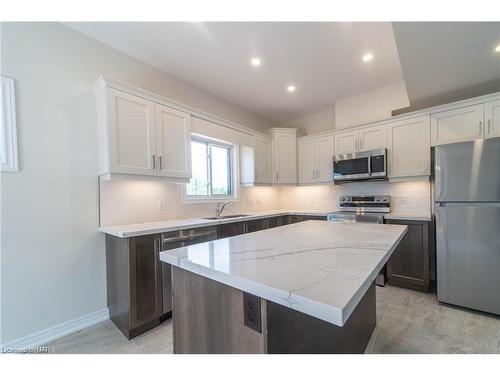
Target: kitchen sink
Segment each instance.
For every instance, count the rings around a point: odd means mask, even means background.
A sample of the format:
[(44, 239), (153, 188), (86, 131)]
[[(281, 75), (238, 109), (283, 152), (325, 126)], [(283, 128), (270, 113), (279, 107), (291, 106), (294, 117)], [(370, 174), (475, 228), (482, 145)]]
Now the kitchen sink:
[(212, 220), (218, 220), (234, 218), (244, 217), (251, 216), (249, 215), (243, 214), (240, 214), (236, 215), (225, 215), (210, 217), (203, 218), (203, 219)]

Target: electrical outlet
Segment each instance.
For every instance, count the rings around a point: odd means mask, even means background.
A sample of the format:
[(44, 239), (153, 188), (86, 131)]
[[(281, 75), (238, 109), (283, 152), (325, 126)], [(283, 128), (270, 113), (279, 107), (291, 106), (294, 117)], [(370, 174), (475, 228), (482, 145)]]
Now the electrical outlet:
[(157, 210), (163, 211), (167, 209), (167, 201), (165, 200), (157, 200)]
[(260, 333), (261, 333), (261, 316), (260, 297), (247, 293), (243, 293), (244, 313), (244, 324), (248, 327)]
[(407, 199), (407, 197), (405, 196), (401, 196), (400, 199), (400, 205), (402, 205), (403, 206), (408, 204)]

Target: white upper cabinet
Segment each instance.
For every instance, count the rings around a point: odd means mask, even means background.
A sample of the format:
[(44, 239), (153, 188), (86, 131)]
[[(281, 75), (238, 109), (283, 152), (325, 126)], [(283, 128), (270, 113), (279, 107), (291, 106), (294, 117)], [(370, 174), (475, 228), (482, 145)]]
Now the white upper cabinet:
[(242, 145), (240, 147), (240, 183), (244, 185), (267, 184), (272, 184), (272, 166), (271, 159), (272, 141), (271, 137), (266, 137), (255, 133), (253, 141), (253, 147)]
[(327, 136), (315, 137), (305, 137), (297, 141), (298, 149), (298, 159), (299, 183), (304, 184), (326, 182), (333, 182), (333, 166), (334, 144), (334, 135), (325, 135)]
[(272, 183), (272, 142), (271, 138), (256, 135), (254, 143), (255, 155), (255, 182), (260, 183)]
[(280, 184), (297, 184), (297, 150), (296, 129), (286, 128), (274, 128), (270, 130), (273, 137), (273, 159), (272, 157), (273, 165), (273, 183)]
[(387, 147), (386, 132), (386, 125), (382, 125), (378, 126), (374, 126), (360, 129), (358, 137), (358, 151), (367, 151), (385, 148)]
[(128, 174), (148, 176), (160, 176), (178, 179), (185, 181), (191, 177), (190, 145), (191, 133), (191, 115), (168, 107), (143, 97), (108, 86), (102, 81), (97, 91), (99, 119), (99, 142), (100, 154), (99, 171), (100, 175), (111, 174)]
[(182, 178), (190, 178), (191, 174), (191, 153), (190, 149), (191, 141), (191, 115), (156, 103), (156, 129), (157, 151), (157, 168), (158, 174), (162, 176)]
[(298, 140), (297, 144), (298, 150), (298, 182), (304, 184), (311, 183), (315, 182), (316, 172), (316, 148), (315, 139), (307, 138)]
[(390, 178), (412, 177), (419, 176), (429, 176), (431, 172), (431, 163), (430, 156), (431, 152), (430, 139), (430, 121), (429, 116), (422, 116), (417, 118), (398, 121), (387, 125), (388, 151), (388, 169)]
[(255, 157), (254, 148), (249, 146), (241, 145), (239, 149), (240, 151), (240, 183), (243, 185), (253, 185), (255, 182)]
[(316, 182), (333, 182), (333, 167), (334, 145), (334, 135), (328, 135), (321, 137), (317, 138), (315, 143), (316, 155)]
[(336, 133), (334, 137), (335, 141), (335, 153), (340, 154), (353, 153), (358, 151), (358, 130), (351, 131)]
[(484, 104), (470, 106), (451, 110), (433, 114), (431, 116), (431, 146), (481, 139), (484, 137)]
[(387, 147), (386, 132), (386, 125), (372, 126), (354, 130), (336, 133), (334, 137), (335, 139), (335, 153), (338, 154), (352, 153), (362, 151), (368, 151)]
[(102, 166), (102, 173), (117, 173), (147, 175), (156, 175), (156, 136), (154, 103), (140, 97), (111, 88), (107, 88), (107, 125), (107, 131), (108, 165)]
[(485, 104), (485, 138), (500, 137), (500, 100), (496, 100), (486, 103)]
[(262, 184), (272, 184), (272, 166), (271, 159), (272, 141), (271, 137), (268, 137), (257, 134), (254, 136), (253, 147), (242, 145), (240, 147), (240, 172), (241, 184), (247, 185)]

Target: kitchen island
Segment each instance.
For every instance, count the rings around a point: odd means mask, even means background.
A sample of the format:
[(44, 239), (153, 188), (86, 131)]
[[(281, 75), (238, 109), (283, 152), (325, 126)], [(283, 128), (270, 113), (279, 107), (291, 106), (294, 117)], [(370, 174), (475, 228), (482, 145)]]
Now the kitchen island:
[(407, 226), (308, 221), (161, 252), (160, 259), (172, 265), (174, 353), (363, 353), (376, 323), (375, 278), (407, 231)]

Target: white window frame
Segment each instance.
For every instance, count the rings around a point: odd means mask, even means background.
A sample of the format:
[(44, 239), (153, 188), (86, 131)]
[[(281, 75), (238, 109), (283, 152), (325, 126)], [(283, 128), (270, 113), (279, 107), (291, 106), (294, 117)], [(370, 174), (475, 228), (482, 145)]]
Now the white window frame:
[(3, 172), (15, 172), (19, 171), (18, 164), (17, 135), (16, 124), (15, 86), (14, 84), (14, 80), (3, 76), (1, 76), (1, 95), (0, 99), (1, 109), (1, 122), (0, 153), (0, 157), (1, 165), (0, 170)]
[[(234, 202), (238, 201), (239, 190), (238, 188), (239, 184), (238, 161), (238, 145), (197, 134), (192, 134), (191, 141), (206, 143), (208, 146), (212, 145), (227, 148), (230, 150), (230, 182), (231, 194), (227, 195), (222, 195), (198, 196), (188, 195), (186, 191), (186, 184), (182, 184), (182, 204), (214, 203), (221, 201)], [(211, 168), (209, 168), (209, 173), (211, 173)]]

